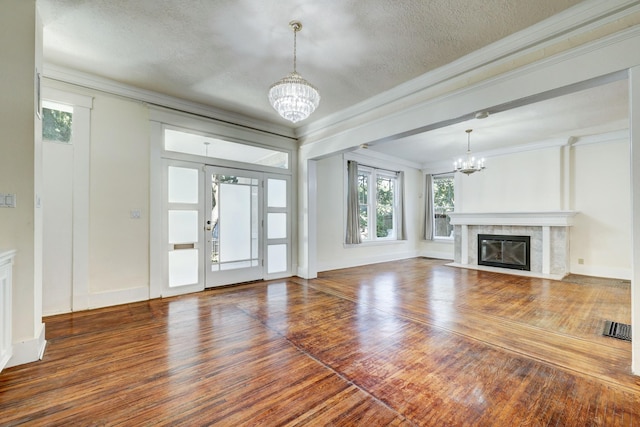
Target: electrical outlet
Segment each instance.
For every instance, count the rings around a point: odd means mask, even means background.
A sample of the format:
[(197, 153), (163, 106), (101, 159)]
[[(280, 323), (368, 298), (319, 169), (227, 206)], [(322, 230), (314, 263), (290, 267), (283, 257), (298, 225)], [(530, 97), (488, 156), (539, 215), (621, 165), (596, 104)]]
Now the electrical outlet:
[(584, 260), (583, 258), (579, 258), (578, 260), (578, 264), (582, 265), (584, 264)]
[(139, 219), (141, 218), (141, 214), (140, 210), (131, 210), (130, 213), (130, 218), (133, 219)]

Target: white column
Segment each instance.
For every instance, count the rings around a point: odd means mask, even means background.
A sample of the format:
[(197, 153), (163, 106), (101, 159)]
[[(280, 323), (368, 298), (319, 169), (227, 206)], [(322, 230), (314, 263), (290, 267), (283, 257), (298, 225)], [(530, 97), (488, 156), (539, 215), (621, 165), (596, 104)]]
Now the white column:
[(631, 181), (632, 251), (631, 309), (632, 339), (632, 372), (640, 376), (640, 65), (629, 69), (630, 134)]
[(551, 270), (551, 239), (550, 226), (543, 226), (542, 229), (542, 274), (550, 274)]
[(461, 264), (469, 264), (469, 244), (468, 229), (468, 225), (464, 224), (466, 225), (461, 225)]

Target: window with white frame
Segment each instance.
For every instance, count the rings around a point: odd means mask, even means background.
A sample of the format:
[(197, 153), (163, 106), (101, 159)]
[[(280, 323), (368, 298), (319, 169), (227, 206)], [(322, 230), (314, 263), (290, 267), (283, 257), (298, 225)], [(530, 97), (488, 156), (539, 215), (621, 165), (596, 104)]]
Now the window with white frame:
[(366, 166), (358, 165), (358, 189), (359, 211), (359, 224), (360, 234), (362, 242), (381, 240), (394, 240), (398, 238), (398, 218), (400, 218), (398, 198), (398, 173)]
[(455, 195), (454, 176), (448, 174), (444, 175), (434, 176), (432, 180), (433, 208), (433, 237), (443, 239), (453, 239), (453, 227), (450, 223), (449, 213), (454, 211), (455, 200), (454, 195)]

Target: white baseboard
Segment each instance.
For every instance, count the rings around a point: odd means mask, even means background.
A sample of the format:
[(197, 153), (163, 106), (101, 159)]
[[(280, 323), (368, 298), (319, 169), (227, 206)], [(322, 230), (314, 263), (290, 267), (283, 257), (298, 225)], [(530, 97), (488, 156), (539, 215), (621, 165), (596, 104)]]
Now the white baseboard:
[(454, 257), (452, 253), (446, 252), (432, 251), (426, 250), (428, 251), (420, 251), (420, 257), (431, 258), (446, 260), (450, 260), (453, 261)]
[(631, 280), (632, 276), (632, 269), (616, 268), (612, 268), (600, 266), (587, 266), (579, 264), (572, 264), (570, 266), (570, 273), (580, 275), (626, 280)]
[(45, 332), (45, 324), (43, 323), (40, 327), (40, 332), (37, 337), (29, 340), (13, 343), (13, 354), (5, 367), (10, 367), (20, 365), (37, 361), (42, 359), (46, 347)]
[(345, 268), (356, 267), (365, 265), (396, 261), (406, 259), (415, 258), (419, 256), (418, 251), (412, 251), (410, 252), (406, 252), (391, 254), (392, 255), (385, 254), (374, 256), (359, 258), (352, 258), (329, 262), (318, 262), (318, 272)]
[(89, 295), (89, 309), (100, 308), (148, 300), (150, 291), (148, 286), (141, 286), (141, 287), (110, 291), (107, 292), (93, 293)]

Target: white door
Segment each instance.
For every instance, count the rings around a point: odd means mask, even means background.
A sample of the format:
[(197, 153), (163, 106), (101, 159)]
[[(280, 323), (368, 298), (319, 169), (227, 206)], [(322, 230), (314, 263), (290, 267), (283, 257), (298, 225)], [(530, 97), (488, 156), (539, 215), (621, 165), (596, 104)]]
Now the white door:
[(257, 172), (235, 169), (207, 166), (205, 170), (205, 206), (206, 258), (204, 262), (206, 273), (206, 288), (255, 280), (264, 279), (263, 266), (263, 183), (262, 174)]
[(162, 223), (163, 241), (166, 246), (163, 263), (163, 296), (169, 296), (199, 291), (204, 289), (203, 261), (204, 257), (204, 232), (203, 234), (204, 211), (203, 165), (194, 163), (165, 160), (163, 167), (163, 191), (164, 205)]

